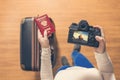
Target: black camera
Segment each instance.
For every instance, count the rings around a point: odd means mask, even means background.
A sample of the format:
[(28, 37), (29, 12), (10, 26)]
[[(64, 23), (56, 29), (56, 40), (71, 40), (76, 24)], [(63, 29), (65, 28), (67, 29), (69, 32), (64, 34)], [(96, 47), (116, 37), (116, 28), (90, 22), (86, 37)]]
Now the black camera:
[(68, 41), (69, 43), (73, 43), (77, 44), (86, 45), (94, 47), (98, 47), (99, 46), (99, 42), (95, 39), (96, 34), (97, 36), (101, 36), (101, 30), (97, 27), (90, 26), (86, 20), (82, 20), (78, 23), (80, 24), (73, 23), (70, 25), (68, 37)]

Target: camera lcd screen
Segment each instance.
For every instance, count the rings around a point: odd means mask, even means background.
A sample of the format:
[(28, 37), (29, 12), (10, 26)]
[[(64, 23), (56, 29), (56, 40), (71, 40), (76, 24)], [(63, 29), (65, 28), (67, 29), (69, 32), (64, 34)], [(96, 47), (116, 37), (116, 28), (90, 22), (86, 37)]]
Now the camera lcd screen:
[(73, 40), (79, 40), (77, 41), (87, 43), (88, 41), (88, 32), (80, 31), (74, 31), (73, 36)]

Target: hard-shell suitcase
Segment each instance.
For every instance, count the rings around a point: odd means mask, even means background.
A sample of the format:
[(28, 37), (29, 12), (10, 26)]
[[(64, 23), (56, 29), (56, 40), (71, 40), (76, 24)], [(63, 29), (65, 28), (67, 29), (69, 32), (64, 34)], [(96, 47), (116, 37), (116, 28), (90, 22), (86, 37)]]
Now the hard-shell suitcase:
[[(21, 30), (20, 33), (20, 63), (21, 67), (23, 70), (32, 71), (40, 71), (40, 59), (41, 49), (40, 45), (38, 41), (37, 35), (37, 31), (38, 29), (34, 21), (34, 17), (27, 17), (23, 19), (22, 18), (20, 29)], [(50, 36), (49, 39), (51, 51), (51, 55), (52, 53), (51, 58), (52, 66), (54, 67), (55, 65), (57, 53), (57, 44), (55, 34), (52, 34), (51, 38)], [(51, 21), (53, 20), (51, 19), (50, 19)]]

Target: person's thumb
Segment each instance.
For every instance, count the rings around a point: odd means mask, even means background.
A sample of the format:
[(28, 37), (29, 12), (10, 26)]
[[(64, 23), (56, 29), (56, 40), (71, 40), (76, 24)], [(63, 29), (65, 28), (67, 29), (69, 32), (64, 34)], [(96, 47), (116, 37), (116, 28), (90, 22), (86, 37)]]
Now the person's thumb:
[(44, 33), (44, 37), (47, 38), (47, 30), (45, 30)]
[(98, 42), (99, 42), (99, 47), (95, 50), (100, 53), (101, 53), (105, 52), (106, 48), (105, 50), (105, 41), (103, 37), (97, 36), (95, 37)]
[(103, 41), (103, 38), (99, 36), (94, 37), (96, 38), (96, 39), (99, 43)]

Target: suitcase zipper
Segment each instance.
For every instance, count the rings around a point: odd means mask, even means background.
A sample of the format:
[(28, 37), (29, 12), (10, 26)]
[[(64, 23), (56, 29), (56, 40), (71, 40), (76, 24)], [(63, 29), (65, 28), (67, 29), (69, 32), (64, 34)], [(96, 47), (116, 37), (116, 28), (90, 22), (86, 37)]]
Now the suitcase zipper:
[(34, 27), (34, 18), (32, 18), (32, 23), (33, 21), (32, 26), (32, 61), (31, 66), (32, 64), (32, 69), (34, 72), (35, 64), (35, 39), (34, 34), (35, 36), (34, 32), (35, 34)]

